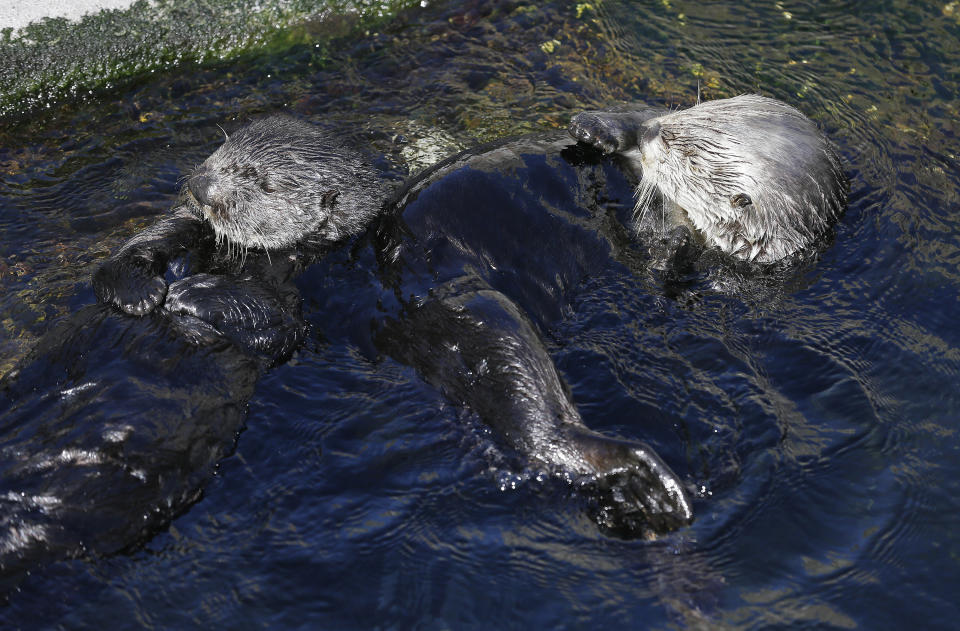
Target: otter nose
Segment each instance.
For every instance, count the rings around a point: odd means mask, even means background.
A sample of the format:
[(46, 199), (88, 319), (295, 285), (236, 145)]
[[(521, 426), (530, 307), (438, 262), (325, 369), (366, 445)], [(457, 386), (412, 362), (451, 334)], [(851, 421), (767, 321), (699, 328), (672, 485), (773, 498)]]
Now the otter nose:
[(213, 183), (212, 178), (207, 175), (199, 174), (190, 178), (188, 182), (188, 187), (190, 191), (201, 205), (211, 205), (212, 187)]
[(651, 143), (659, 138), (661, 130), (661, 124), (654, 120), (645, 122), (642, 125), (642, 144)]

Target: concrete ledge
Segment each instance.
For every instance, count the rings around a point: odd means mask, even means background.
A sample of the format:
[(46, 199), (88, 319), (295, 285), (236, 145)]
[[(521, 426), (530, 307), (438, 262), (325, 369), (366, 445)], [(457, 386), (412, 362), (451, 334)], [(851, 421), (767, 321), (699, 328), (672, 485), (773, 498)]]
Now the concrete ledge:
[(47, 17), (62, 17), (72, 20), (78, 20), (86, 14), (98, 12), (105, 9), (126, 9), (132, 4), (134, 0), (0, 0), (0, 30), (10, 27), (18, 29)]

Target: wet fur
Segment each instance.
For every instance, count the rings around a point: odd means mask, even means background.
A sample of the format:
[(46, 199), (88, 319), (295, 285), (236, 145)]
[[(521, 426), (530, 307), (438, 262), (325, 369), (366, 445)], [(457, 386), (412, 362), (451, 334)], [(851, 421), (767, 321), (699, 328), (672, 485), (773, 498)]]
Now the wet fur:
[[(380, 208), (385, 189), (369, 164), (318, 128), (287, 116), (272, 116), (237, 131), (189, 176), (184, 205), (131, 239), (96, 272), (93, 285), (99, 301), (142, 319), (118, 315), (101, 306), (85, 308), (48, 334), (29, 357), (0, 384), (4, 438), (0, 511), (0, 568), (26, 570), (39, 561), (122, 550), (143, 540), (197, 498), (214, 462), (228, 452), (243, 421), (243, 405), (263, 367), (285, 359), (302, 340), (298, 295), (288, 281), (300, 270), (296, 255), (279, 252), (302, 242), (322, 247), (363, 231)], [(432, 300), (407, 305), (379, 332), (379, 347), (410, 364), (445, 393), (475, 410), (523, 454), (587, 477), (587, 491), (601, 495), (599, 523), (636, 534), (667, 531), (691, 520), (690, 502), (675, 475), (643, 443), (620, 441), (591, 432), (583, 423), (538, 336), (531, 297), (516, 304), (477, 271), (467, 239), (492, 226), (484, 214), (460, 240), (442, 231), (430, 234), (453, 248), (468, 282), (447, 284), (448, 295), (430, 290)], [(847, 195), (838, 159), (813, 124), (793, 108), (763, 97), (745, 96), (668, 113), (639, 108), (584, 113), (575, 118), (570, 130), (579, 140), (626, 157), (640, 176), (640, 213), (655, 190), (680, 207), (708, 242), (743, 260), (775, 262), (813, 242), (841, 213)], [(553, 148), (505, 145), (455, 158), (413, 180), (397, 204), (397, 213), (438, 185), (440, 203), (447, 200), (446, 178), (459, 167), (482, 171), (527, 151), (552, 153)], [(186, 271), (176, 261), (202, 250), (211, 231), (232, 257), (242, 259), (250, 249), (269, 253), (241, 276), (202, 259)], [(403, 233), (392, 260), (398, 275), (406, 263), (422, 264), (409, 233)], [(142, 411), (115, 428), (109, 413), (132, 395)], [(528, 219), (508, 212), (500, 220), (528, 220), (541, 229), (551, 214), (533, 204)], [(217, 392), (209, 415), (195, 413), (197, 389)], [(562, 277), (574, 287), (587, 267), (531, 283), (541, 290)], [(591, 245), (578, 237), (566, 242), (604, 259), (603, 238)], [(525, 246), (491, 240), (508, 257)], [(468, 203), (482, 202), (492, 191), (480, 181), (481, 195), (470, 195)], [(377, 296), (391, 298), (396, 287), (385, 281)], [(423, 215), (423, 226), (457, 216)], [(578, 231), (564, 218), (556, 227)], [(167, 287), (174, 267), (182, 276)], [(57, 436), (41, 446), (35, 436)], [(469, 368), (483, 365), (483, 379)], [(433, 277), (414, 272), (416, 282)], [(522, 244), (527, 232), (511, 235)]]
[(687, 109), (672, 112), (625, 114), (620, 111), (583, 113), (574, 118), (570, 129), (575, 137), (609, 152), (619, 152), (631, 160), (641, 182), (637, 190), (637, 213), (643, 213), (655, 192), (661, 194), (666, 202), (678, 206), (706, 244), (718, 248), (742, 261), (773, 264), (814, 244), (833, 225), (847, 204), (847, 183), (838, 156), (815, 124), (793, 107), (779, 101), (756, 95), (744, 95), (733, 98), (704, 102)]
[(219, 242), (243, 252), (250, 248), (277, 250), (301, 242), (308, 236), (332, 242), (357, 233), (365, 227), (379, 206), (369, 203), (382, 197), (383, 185), (361, 157), (318, 127), (288, 116), (277, 115), (255, 121), (237, 131), (188, 177), (189, 201), (210, 222)]
[[(530, 320), (531, 301), (490, 287), (480, 271), (494, 261), (472, 262), (473, 247), (497, 259), (515, 257), (531, 247), (522, 245), (533, 225), (554, 220), (536, 191), (528, 191), (519, 202), (492, 203), (498, 183), (482, 184), (468, 198), (459, 199), (463, 191), (476, 189), (486, 168), (498, 169), (528, 152), (533, 160), (563, 161), (558, 153), (571, 142), (563, 138), (537, 143), (500, 143), (461, 154), (415, 177), (400, 191), (370, 234), (383, 233), (421, 197), (437, 194), (438, 206), (420, 218), (426, 223), (396, 233), (397, 258), (381, 259), (370, 277), (384, 279), (378, 299), (350, 319), (380, 330), (373, 343), (380, 351), (416, 368), (426, 380), (474, 412), (496, 429), (506, 444), (538, 464), (576, 478), (604, 498), (602, 524), (638, 536), (667, 531), (691, 521), (690, 501), (678, 478), (650, 448), (638, 442), (620, 441), (591, 432), (584, 424)], [(209, 224), (223, 248), (242, 259), (247, 250), (274, 252), (310, 243), (335, 241), (358, 230), (372, 218), (370, 198), (379, 198), (381, 186), (376, 179), (363, 177), (365, 164), (318, 129), (288, 116), (275, 116), (255, 122), (233, 134), (186, 179), (186, 204)], [(446, 268), (460, 275), (451, 288), (421, 268), (425, 262), (435, 258), (436, 251), (420, 249), (420, 240), (437, 238), (452, 247), (455, 255)], [(424, 289), (423, 302), (410, 303), (383, 321), (380, 317), (401, 289), (391, 280), (398, 278)], [(607, 260), (610, 245), (588, 232), (589, 245), (571, 236), (571, 250), (596, 250), (591, 266)], [(568, 164), (558, 182), (580, 182), (576, 165)], [(454, 166), (463, 166), (463, 184), (446, 184)], [(585, 273), (585, 261), (569, 260), (571, 278)], [(451, 236), (460, 228), (478, 221), (485, 224), (457, 237)], [(537, 297), (550, 303), (567, 299), (566, 287), (560, 294)], [(485, 366), (482, 380), (465, 367), (473, 362)], [(547, 243), (543, 261), (555, 261), (555, 246)], [(526, 213), (531, 216), (513, 228), (508, 227)], [(513, 187), (513, 177), (505, 174), (502, 184)], [(473, 313), (485, 314), (474, 322)]]

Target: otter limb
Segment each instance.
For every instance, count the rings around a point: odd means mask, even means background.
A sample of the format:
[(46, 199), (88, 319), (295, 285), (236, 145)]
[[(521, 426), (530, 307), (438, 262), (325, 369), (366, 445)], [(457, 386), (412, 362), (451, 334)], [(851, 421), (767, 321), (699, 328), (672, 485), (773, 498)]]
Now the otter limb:
[[(501, 440), (539, 465), (574, 478), (579, 492), (590, 499), (589, 510), (600, 526), (616, 535), (651, 537), (689, 524), (693, 517), (692, 504), (678, 477), (645, 443), (612, 438), (591, 431), (584, 423), (534, 328), (509, 298), (491, 288), (475, 291), (460, 292), (407, 309), (404, 319), (388, 321), (378, 336), (378, 346), (395, 358), (414, 367), (452, 401), (467, 406), (492, 427)], [(439, 287), (435, 293), (443, 296), (451, 287)]]
[(171, 214), (131, 238), (114, 254), (104, 261), (95, 273), (93, 279), (94, 291), (99, 301), (117, 308), (127, 314), (141, 316), (150, 312), (163, 303), (167, 293), (167, 283), (163, 275), (169, 261), (176, 256), (198, 245), (204, 234), (205, 226), (188, 206), (178, 206)]

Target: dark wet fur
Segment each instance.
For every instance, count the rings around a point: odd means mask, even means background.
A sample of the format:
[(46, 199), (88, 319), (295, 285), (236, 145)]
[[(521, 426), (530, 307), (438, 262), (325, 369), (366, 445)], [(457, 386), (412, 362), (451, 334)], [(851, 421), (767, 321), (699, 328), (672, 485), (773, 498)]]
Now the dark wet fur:
[[(46, 561), (116, 553), (137, 546), (198, 499), (218, 460), (231, 452), (245, 419), (247, 401), (262, 370), (287, 359), (306, 334), (296, 289), (262, 274), (231, 275), (196, 273), (172, 259), (170, 269), (190, 274), (182, 279), (172, 273), (162, 306), (139, 318), (125, 315), (104, 304), (87, 306), (55, 326), (0, 384), (0, 593), (15, 584), (21, 574)], [(217, 253), (208, 252), (207, 268), (216, 268)]]
[[(7, 536), (0, 544), (0, 564), (9, 576), (46, 560), (117, 552), (139, 544), (197, 498), (216, 461), (229, 452), (243, 423), (245, 403), (261, 371), (291, 355), (303, 338), (299, 296), (291, 281), (312, 259), (361, 230), (379, 210), (386, 189), (367, 161), (315, 127), (286, 116), (274, 116), (240, 129), (188, 178), (184, 201), (171, 215), (131, 239), (96, 272), (93, 285), (100, 301), (136, 318), (97, 305), (85, 308), (53, 329), (2, 385), (0, 522)], [(636, 181), (614, 164), (562, 140), (522, 140), (492, 145), (457, 156), (414, 178), (352, 252), (352, 269), (369, 271), (367, 286), (338, 285), (321, 264), (297, 281), (323, 309), (318, 324), (352, 337), (360, 347), (408, 363), (453, 402), (470, 409), (494, 429), (500, 442), (538, 466), (571, 478), (599, 526), (619, 536), (653, 536), (690, 523), (693, 509), (681, 481), (647, 444), (601, 435), (587, 428), (540, 338), (571, 306), (579, 283), (592, 272), (615, 262), (618, 241), (609, 234), (609, 209), (622, 208), (629, 221)], [(608, 134), (576, 137), (616, 153), (641, 141), (651, 110), (628, 109), (590, 115), (590, 127)], [(690, 267), (702, 248), (684, 230), (660, 232), (666, 269)], [(220, 253), (203, 255), (217, 241)]]
[[(630, 216), (634, 181), (614, 162), (572, 143), (568, 137), (522, 139), (488, 145), (451, 158), (416, 177), (399, 191), (391, 211), (368, 234), (369, 245), (360, 247), (349, 266), (379, 280), (379, 285), (351, 294), (347, 314), (341, 316), (355, 343), (410, 365), (451, 400), (475, 412), (493, 430), (500, 443), (523, 455), (530, 466), (568, 477), (588, 502), (590, 513), (602, 528), (619, 536), (650, 537), (681, 527), (692, 519), (691, 502), (679, 477), (645, 443), (598, 434), (587, 427), (540, 338), (572, 307), (580, 283), (593, 272), (612, 264), (617, 245), (609, 231), (616, 207)], [(330, 314), (343, 308), (337, 286), (320, 288), (319, 278), (312, 295)], [(323, 267), (306, 273), (328, 279), (338, 274)], [(368, 323), (373, 315), (375, 324), (372, 338)]]
[[(22, 573), (47, 561), (115, 553), (139, 545), (198, 498), (217, 461), (230, 452), (245, 419), (247, 401), (262, 370), (286, 360), (303, 341), (306, 330), (297, 288), (290, 282), (302, 263), (363, 226), (382, 206), (382, 185), (375, 171), (358, 155), (333, 142), (322, 148), (314, 144), (330, 137), (288, 116), (258, 122), (235, 135), (240, 143), (252, 142), (255, 134), (279, 140), (288, 132), (296, 136), (285, 144), (287, 160), (327, 157), (310, 172), (313, 178), (332, 168), (327, 184), (346, 191), (342, 194), (325, 193), (317, 199), (324, 209), (341, 208), (344, 216), (331, 220), (321, 214), (312, 234), (298, 236), (308, 243), (307, 254), (294, 250), (272, 250), (216, 248), (216, 235), (191, 204), (183, 204), (130, 240), (98, 268), (92, 283), (100, 305), (86, 307), (55, 326), (0, 384), (0, 578), (11, 587)], [(312, 197), (302, 192), (297, 199), (303, 203)]]

